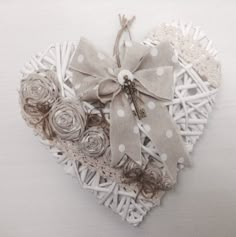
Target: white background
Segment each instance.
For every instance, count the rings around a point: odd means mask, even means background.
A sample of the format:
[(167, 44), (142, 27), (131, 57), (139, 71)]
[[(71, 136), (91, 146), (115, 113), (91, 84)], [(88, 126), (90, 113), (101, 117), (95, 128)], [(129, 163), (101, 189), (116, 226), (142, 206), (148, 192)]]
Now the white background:
[[(122, 0), (89, 0), (85, 1), (73, 0), (36, 1), (30, 0), (13, 1), (9, 0), (0, 0), (0, 135), (0, 237), (108, 237), (128, 236), (133, 237), (172, 237), (232, 237), (236, 236), (236, 138), (236, 79), (235, 75), (236, 63), (235, 51), (236, 47), (236, 2), (228, 0), (200, 0), (196, 1), (172, 0), (138, 0), (134, 1)], [(154, 209), (146, 218), (141, 227), (135, 228), (125, 223), (109, 210), (97, 204), (92, 194), (84, 191), (80, 188), (76, 180), (64, 174), (62, 169), (33, 135), (31, 130), (27, 128), (19, 113), (17, 90), (19, 83), (19, 70), (31, 55), (46, 48), (51, 42), (61, 42), (65, 40), (78, 40), (82, 35), (96, 42), (101, 47), (111, 52), (118, 26), (117, 13), (135, 14), (137, 18), (132, 30), (135, 40), (142, 40), (149, 31), (161, 22), (177, 19), (193, 23), (202, 27), (214, 41), (219, 50), (221, 59), (223, 63), (223, 74), (224, 78), (214, 111), (211, 115), (204, 135), (195, 148), (193, 155), (194, 164), (192, 168), (181, 173), (177, 187), (166, 195), (160, 208)]]

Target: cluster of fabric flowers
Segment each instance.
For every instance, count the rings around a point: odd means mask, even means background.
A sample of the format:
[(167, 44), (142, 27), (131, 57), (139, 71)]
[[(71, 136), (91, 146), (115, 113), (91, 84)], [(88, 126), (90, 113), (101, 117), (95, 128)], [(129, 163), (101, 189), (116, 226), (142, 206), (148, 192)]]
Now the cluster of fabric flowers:
[[(101, 116), (86, 111), (81, 100), (77, 97), (69, 98), (62, 96), (56, 73), (46, 70), (33, 73), (21, 81), (20, 93), (20, 100), (23, 116), (27, 123), (35, 128), (39, 134), (45, 138), (54, 142), (72, 142), (77, 144), (78, 152), (83, 154), (86, 158), (91, 159), (102, 157), (102, 156), (107, 157), (106, 154), (108, 154), (110, 145), (109, 128), (110, 126), (101, 110)], [(126, 184), (136, 184), (139, 190), (137, 193), (137, 198), (140, 193), (146, 198), (150, 199), (156, 194), (158, 190), (169, 190), (172, 186), (172, 182), (157, 169), (150, 168), (154, 165), (148, 163), (144, 168), (129, 159), (127, 164), (134, 164), (134, 167), (124, 166), (122, 182)]]
[(54, 140), (54, 139), (66, 141), (78, 141), (79, 149), (87, 156), (95, 158), (104, 154), (109, 145), (109, 141), (108, 137), (101, 127), (95, 126), (91, 126), (87, 129), (87, 115), (80, 100), (74, 98), (70, 99), (62, 97), (61, 94), (57, 78), (55, 73), (50, 71), (41, 71), (30, 75), (28, 77), (21, 81), (20, 96), (20, 101), (24, 118), (30, 125), (40, 129), (45, 137), (50, 140)]

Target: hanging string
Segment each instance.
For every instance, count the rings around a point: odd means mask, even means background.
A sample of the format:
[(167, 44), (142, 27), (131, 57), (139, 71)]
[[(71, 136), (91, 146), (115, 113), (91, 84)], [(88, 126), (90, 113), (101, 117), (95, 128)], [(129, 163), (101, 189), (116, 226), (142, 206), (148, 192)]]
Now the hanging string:
[(130, 40), (132, 40), (131, 36), (130, 29), (129, 29), (131, 25), (135, 19), (135, 16), (134, 16), (129, 20), (124, 16), (126, 15), (121, 16), (119, 13), (119, 22), (120, 20), (121, 29), (118, 31), (114, 46), (113, 51), (113, 56), (117, 57), (116, 58), (117, 63), (118, 67), (121, 67), (120, 58), (120, 54), (119, 50), (120, 42), (122, 36), (125, 31), (127, 31), (129, 35)]

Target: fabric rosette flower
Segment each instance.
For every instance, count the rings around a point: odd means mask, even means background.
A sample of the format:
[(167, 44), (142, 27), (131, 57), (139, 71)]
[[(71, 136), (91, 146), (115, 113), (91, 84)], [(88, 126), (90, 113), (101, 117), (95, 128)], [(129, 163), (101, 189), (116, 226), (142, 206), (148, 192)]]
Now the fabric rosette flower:
[(85, 132), (80, 142), (80, 150), (87, 156), (95, 158), (98, 157), (102, 156), (106, 151), (109, 145), (109, 141), (108, 137), (102, 128), (96, 127), (92, 127), (85, 131)]
[(55, 73), (51, 71), (42, 71), (30, 74), (28, 77), (22, 80), (19, 93), (20, 95), (20, 102), (26, 119), (30, 124), (34, 124), (35, 122), (39, 121), (47, 114), (54, 102), (59, 98), (60, 92), (58, 82)]
[(73, 99), (69, 100), (65, 99), (66, 100), (59, 100), (55, 103), (53, 105), (50, 111), (49, 118), (49, 122), (52, 129), (58, 138), (69, 141), (75, 141), (80, 139), (85, 129), (86, 123), (86, 115), (84, 110), (80, 102), (80, 101)]

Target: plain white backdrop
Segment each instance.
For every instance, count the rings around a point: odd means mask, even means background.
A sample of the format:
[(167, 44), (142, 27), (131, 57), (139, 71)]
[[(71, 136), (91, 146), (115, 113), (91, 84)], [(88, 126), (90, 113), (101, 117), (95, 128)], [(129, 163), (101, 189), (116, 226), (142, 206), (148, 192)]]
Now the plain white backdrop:
[[(128, 0), (88, 0), (84, 1), (76, 0), (50, 0), (46, 1), (20, 0), (0, 0), (0, 134), (0, 237), (111, 237), (129, 236), (134, 237), (190, 237), (232, 237), (236, 236), (236, 126), (236, 22), (236, 0), (201, 0), (195, 1), (185, 0)], [(19, 113), (17, 89), (19, 82), (19, 70), (31, 55), (46, 48), (51, 42), (62, 42), (66, 40), (78, 40), (81, 36), (85, 36), (107, 51), (112, 53), (112, 48), (118, 27), (118, 13), (126, 13), (131, 16), (135, 14), (137, 18), (132, 30), (135, 40), (141, 41), (151, 29), (162, 22), (180, 19), (187, 22), (191, 21), (205, 30), (218, 48), (223, 66), (223, 82), (214, 110), (209, 119), (209, 123), (192, 156), (194, 162), (193, 167), (182, 172), (179, 177), (179, 182), (176, 188), (168, 193), (163, 200), (161, 207), (154, 209), (146, 218), (142, 225), (137, 228), (130, 226), (109, 210), (97, 204), (92, 194), (81, 189), (76, 180), (64, 174), (62, 169), (33, 135), (31, 130), (27, 128)]]

